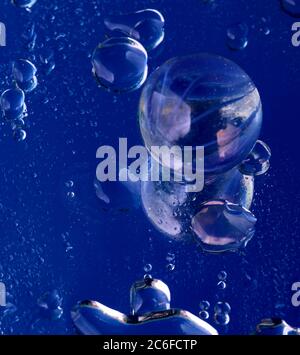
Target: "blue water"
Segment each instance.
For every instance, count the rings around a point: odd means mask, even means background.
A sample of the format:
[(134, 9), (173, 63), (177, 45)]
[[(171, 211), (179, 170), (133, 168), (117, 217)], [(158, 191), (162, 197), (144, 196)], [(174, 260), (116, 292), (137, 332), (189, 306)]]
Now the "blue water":
[[(29, 13), (12, 5), (9, 0), (4, 0), (0, 6), (0, 19), (7, 27), (7, 46), (0, 48), (0, 76), (1, 92), (11, 87), (11, 65), (13, 60), (20, 58), (30, 59), (38, 68), (38, 87), (26, 96), (27, 116), (26, 139), (20, 143), (13, 140), (11, 127), (2, 119), (0, 130), (0, 238), (0, 280), (7, 286), (9, 308), (0, 307), (0, 331), (5, 334), (76, 334), (70, 316), (71, 307), (81, 299), (94, 299), (125, 313), (129, 312), (129, 288), (133, 282), (143, 277), (145, 264), (152, 264), (151, 274), (169, 284), (172, 296), (172, 305), (198, 314), (201, 300), (208, 300), (212, 308), (217, 301), (227, 301), (231, 307), (230, 321), (227, 327), (216, 327), (221, 334), (248, 334), (254, 331), (256, 325), (262, 318), (278, 316), (295, 326), (300, 324), (300, 308), (293, 307), (291, 301), (291, 285), (300, 279), (299, 260), (299, 220), (300, 198), (298, 185), (300, 169), (299, 160), (299, 70), (300, 48), (293, 47), (291, 41), (291, 26), (296, 20), (282, 11), (279, 1), (217, 0), (211, 3), (199, 0), (138, 0), (38, 1)], [(254, 203), (252, 209), (258, 219), (256, 234), (243, 253), (233, 253), (218, 255), (205, 254), (192, 243), (172, 243), (155, 229), (146, 218), (138, 202), (121, 187), (111, 187), (109, 195), (111, 202), (108, 206), (95, 196), (93, 184), (97, 164), (96, 151), (100, 145), (118, 145), (118, 137), (127, 137), (130, 145), (142, 143), (137, 120), (138, 105), (141, 89), (116, 96), (97, 87), (91, 72), (90, 57), (96, 46), (105, 39), (104, 18), (110, 15), (150, 8), (160, 10), (165, 18), (165, 37), (163, 43), (149, 54), (149, 73), (171, 57), (202, 52), (216, 53), (231, 59), (241, 66), (254, 81), (261, 95), (264, 117), (261, 139), (272, 148), (271, 167), (267, 175), (256, 178)], [(248, 45), (242, 51), (231, 51), (226, 44), (226, 28), (243, 21), (249, 26)], [(45, 293), (56, 290), (62, 299), (63, 316), (52, 320), (42, 312), (37, 302)], [(223, 290), (217, 287), (218, 273), (223, 270), (227, 272), (227, 287)], [(166, 258), (168, 251), (175, 254), (175, 270), (168, 271)], [(266, 19), (270, 32), (267, 36), (261, 28), (262, 16)], [(211, 309), (209, 323), (215, 326)]]

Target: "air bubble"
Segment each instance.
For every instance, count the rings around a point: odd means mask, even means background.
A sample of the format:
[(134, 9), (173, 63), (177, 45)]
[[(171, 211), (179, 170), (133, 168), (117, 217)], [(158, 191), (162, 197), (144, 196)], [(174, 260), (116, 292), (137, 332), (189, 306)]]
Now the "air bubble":
[(227, 44), (230, 49), (235, 50), (241, 50), (247, 47), (248, 43), (248, 34), (249, 30), (247, 25), (244, 23), (239, 23), (232, 26), (227, 29)]

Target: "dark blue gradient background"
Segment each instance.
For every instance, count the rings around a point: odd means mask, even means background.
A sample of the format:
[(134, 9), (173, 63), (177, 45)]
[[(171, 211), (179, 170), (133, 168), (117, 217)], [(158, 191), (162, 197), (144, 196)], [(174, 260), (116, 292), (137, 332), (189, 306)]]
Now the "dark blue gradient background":
[[(291, 25), (296, 20), (282, 12), (278, 0), (215, 0), (214, 6), (199, 0), (100, 0), (80, 1), (38, 0), (30, 13), (16, 8), (7, 0), (3, 0), (0, 6), (0, 21), (5, 23), (7, 28), (7, 47), (0, 48), (0, 76), (1, 92), (11, 84), (10, 69), (11, 61), (20, 57), (31, 58), (38, 68), (39, 87), (26, 98), (29, 114), (26, 141), (17, 144), (11, 137), (11, 130), (2, 119), (0, 130), (0, 280), (6, 283), (10, 301), (18, 308), (12, 313), (0, 308), (0, 328), (3, 334), (75, 334), (70, 318), (70, 309), (79, 300), (88, 298), (97, 300), (111, 307), (125, 312), (129, 311), (129, 290), (131, 283), (143, 276), (143, 267), (147, 262), (153, 265), (153, 276), (161, 278), (170, 286), (174, 305), (198, 314), (200, 300), (207, 299), (213, 305), (218, 299), (228, 301), (232, 307), (231, 320), (227, 328), (217, 328), (223, 334), (250, 334), (260, 320), (266, 317), (279, 316), (294, 325), (300, 325), (300, 309), (291, 305), (291, 284), (300, 280), (299, 264), (300, 236), (299, 214), (300, 208), (299, 179), (300, 103), (299, 99), (300, 77), (300, 49), (291, 45)], [(136, 201), (132, 201), (127, 193), (112, 186), (110, 191), (111, 205), (107, 206), (94, 196), (93, 179), (97, 162), (95, 156), (96, 150), (101, 144), (117, 145), (119, 137), (128, 137), (130, 145), (141, 143), (137, 117), (140, 90), (115, 97), (97, 87), (91, 73), (90, 54), (99, 42), (105, 39), (103, 18), (109, 14), (139, 10), (147, 7), (159, 9), (166, 19), (166, 35), (162, 47), (150, 53), (149, 64), (150, 72), (170, 58), (205, 51), (219, 54), (236, 61), (252, 78), (260, 91), (264, 113), (264, 120), (261, 138), (269, 144), (273, 153), (271, 167), (267, 175), (257, 178), (253, 211), (258, 218), (257, 233), (243, 254), (206, 255), (192, 244), (172, 243), (153, 228)], [(44, 293), (56, 288), (63, 298), (64, 314), (60, 320), (52, 321), (41, 317), (36, 301)], [(250, 28), (248, 48), (239, 52), (232, 52), (226, 46), (226, 28), (236, 22), (246, 22)], [(47, 76), (39, 57), (50, 50), (54, 51), (56, 68)], [(37, 38), (35, 51), (29, 53), (24, 35), (31, 23), (35, 23)], [(217, 289), (217, 273), (225, 269), (228, 274), (228, 287), (222, 294)], [(176, 268), (172, 273), (166, 270), (166, 252), (176, 253)], [(75, 198), (71, 201), (66, 197), (68, 190), (64, 183), (70, 179), (74, 181)], [(258, 29), (262, 17), (267, 18), (271, 32), (267, 37)], [(68, 253), (61, 233), (67, 233), (68, 241), (73, 248)], [(213, 326), (212, 313), (209, 321)]]

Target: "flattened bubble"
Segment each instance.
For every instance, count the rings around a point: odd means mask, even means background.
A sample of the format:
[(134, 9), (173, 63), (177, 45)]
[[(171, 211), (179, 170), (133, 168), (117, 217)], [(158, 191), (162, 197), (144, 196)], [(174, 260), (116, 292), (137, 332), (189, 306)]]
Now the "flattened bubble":
[(22, 8), (26, 8), (30, 9), (37, 1), (38, 0), (12, 0), (12, 3), (16, 6)]
[(248, 34), (249, 30), (247, 24), (243, 23), (238, 23), (233, 25), (227, 29), (227, 44), (230, 49), (237, 50), (241, 50), (247, 47), (248, 43)]
[(264, 174), (267, 172), (270, 166), (271, 151), (268, 145), (262, 141), (258, 140), (252, 151), (250, 153), (248, 157), (243, 161), (239, 167), (240, 172), (245, 175), (251, 175), (256, 176)]
[(107, 17), (104, 21), (106, 27), (111, 31), (114, 36), (119, 32), (121, 34), (137, 40), (148, 50), (151, 50), (155, 48), (163, 41), (164, 37), (164, 19), (162, 15), (159, 11), (152, 9), (145, 9), (134, 13), (111, 16)]
[(224, 200), (216, 200), (207, 202), (202, 205), (200, 211), (192, 218), (192, 229), (200, 242), (201, 247), (208, 252), (223, 252), (229, 250), (236, 250), (242, 247), (245, 247), (249, 240), (253, 237), (255, 230), (256, 218), (252, 213), (242, 206), (234, 204)]
[(148, 56), (146, 50), (140, 43), (133, 39), (125, 37), (118, 38), (111, 38), (98, 45), (94, 52), (92, 57), (93, 73), (99, 85), (109, 91), (116, 92), (126, 92), (138, 89), (145, 82), (148, 72), (148, 68), (147, 64)]
[(12, 88), (14, 89), (9, 89), (4, 91), (1, 96), (0, 101), (1, 107), (3, 114), (4, 117), (9, 120), (11, 119), (15, 119), (19, 118), (23, 116), (26, 110), (25, 100), (25, 96), (24, 91), (18, 88)]
[[(258, 91), (249, 76), (236, 64), (222, 57), (209, 54), (198, 54), (185, 57), (171, 59), (150, 75), (143, 90), (140, 101), (139, 122), (141, 131), (145, 145), (154, 159), (168, 168), (179, 167), (181, 171), (185, 164), (182, 154), (175, 156), (171, 166), (162, 161), (161, 157), (157, 151), (151, 151), (151, 147), (156, 146), (179, 147), (183, 150), (185, 146), (204, 146), (204, 160), (206, 176), (225, 172), (240, 164), (247, 156), (253, 147), (259, 135), (262, 121), (262, 112), (261, 103)], [(193, 171), (197, 171), (196, 158), (194, 153), (192, 162)]]
[(26, 92), (32, 91), (37, 85), (37, 80), (36, 76), (37, 70), (34, 64), (28, 60), (24, 59), (17, 59), (13, 64), (13, 66), (12, 71), (14, 80), (15, 80), (18, 87)]
[(281, 0), (281, 6), (284, 11), (288, 14), (293, 17), (300, 18), (300, 0)]

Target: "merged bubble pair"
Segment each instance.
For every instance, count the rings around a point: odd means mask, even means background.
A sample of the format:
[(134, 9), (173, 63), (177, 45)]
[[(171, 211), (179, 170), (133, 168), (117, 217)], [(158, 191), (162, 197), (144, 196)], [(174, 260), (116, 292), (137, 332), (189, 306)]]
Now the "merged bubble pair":
[(99, 44), (95, 50), (92, 57), (93, 73), (99, 85), (108, 90), (114, 92), (126, 92), (134, 90), (138, 88), (145, 82), (148, 72), (148, 57), (147, 50), (151, 50), (157, 47), (162, 41), (164, 37), (164, 18), (158, 11), (151, 9), (146, 9), (132, 14), (113, 16), (106, 18), (104, 22), (112, 37)]
[[(238, 65), (224, 58), (209, 54), (196, 55), (169, 60), (152, 74), (145, 85), (140, 101), (139, 120), (141, 132), (146, 146), (151, 155), (163, 168), (171, 168), (176, 175), (175, 169), (189, 168), (181, 155), (174, 155), (173, 166), (166, 166), (163, 157), (153, 154), (152, 146), (166, 146), (170, 148), (178, 146), (183, 150), (185, 146), (204, 146), (204, 189), (197, 193), (186, 192), (186, 183), (172, 182), (142, 182), (141, 193), (144, 209), (149, 219), (160, 231), (169, 236), (179, 238), (190, 236), (208, 252), (220, 252), (228, 250), (235, 250), (246, 245), (255, 233), (256, 218), (249, 210), (252, 202), (254, 187), (254, 177), (264, 173), (269, 169), (270, 150), (266, 144), (258, 140), (262, 122), (262, 108), (259, 93), (251, 79)], [(192, 163), (194, 172), (197, 172), (196, 155)]]

